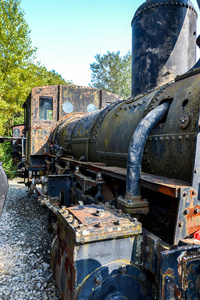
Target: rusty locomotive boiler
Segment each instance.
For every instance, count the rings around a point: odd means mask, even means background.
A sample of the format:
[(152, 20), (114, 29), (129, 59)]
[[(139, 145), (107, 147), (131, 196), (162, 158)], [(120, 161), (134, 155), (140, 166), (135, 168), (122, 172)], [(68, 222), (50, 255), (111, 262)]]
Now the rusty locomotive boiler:
[(123, 100), (113, 94), (89, 88), (70, 86), (40, 87), (33, 89), (24, 105), (26, 118), (25, 131), (25, 153), (19, 166), (30, 194), (35, 191), (40, 195), (39, 199), (50, 211), (49, 219), (56, 231), (51, 250), (51, 264), (62, 299), (72, 300), (123, 299), (200, 299), (200, 160), (198, 148), (200, 143), (200, 62), (195, 63), (196, 27), (197, 14), (191, 2), (187, 0), (149, 0), (140, 6), (136, 12), (132, 21), (133, 37), (133, 55), (132, 96), (127, 100)]

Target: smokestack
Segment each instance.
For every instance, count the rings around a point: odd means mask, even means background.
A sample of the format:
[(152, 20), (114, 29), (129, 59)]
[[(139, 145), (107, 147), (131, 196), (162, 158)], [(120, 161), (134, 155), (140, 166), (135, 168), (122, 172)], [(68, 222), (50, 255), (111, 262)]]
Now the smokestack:
[(180, 75), (186, 72), (195, 64), (196, 58), (196, 26), (197, 14), (192, 4), (189, 0), (173, 0), (169, 1), (165, 0), (148, 0), (140, 6), (133, 17), (132, 24), (132, 97), (145, 93), (172, 80), (178, 75)]

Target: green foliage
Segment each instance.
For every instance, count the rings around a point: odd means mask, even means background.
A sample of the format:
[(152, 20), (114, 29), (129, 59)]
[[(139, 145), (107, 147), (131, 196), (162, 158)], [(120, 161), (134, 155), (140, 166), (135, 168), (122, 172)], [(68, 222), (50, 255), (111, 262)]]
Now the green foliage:
[[(32, 47), (30, 36), (30, 31), (24, 17), (24, 13), (20, 6), (20, 0), (0, 0), (0, 135), (5, 136), (9, 136), (11, 133), (11, 126), (16, 125), (18, 122), (23, 124), (23, 111), (22, 106), (28, 95), (33, 87), (38, 86), (60, 84), (70, 84), (73, 82), (67, 82), (58, 74), (54, 70), (49, 71), (39, 63), (35, 63), (36, 49)], [(0, 160), (4, 161), (4, 168), (8, 171), (10, 168), (10, 175), (12, 172), (12, 160), (10, 154), (11, 149), (7, 142), (5, 145), (0, 145)]]
[(9, 178), (14, 178), (16, 176), (17, 172), (17, 170), (15, 162), (13, 162), (13, 160), (11, 152), (12, 150), (11, 143), (4, 143), (0, 144), (0, 156), (1, 160), (3, 163), (3, 167), (6, 173)]
[(125, 99), (131, 96), (131, 55), (129, 51), (125, 56), (121, 57), (120, 55), (120, 51), (116, 52), (109, 52), (108, 50), (107, 54), (102, 55), (98, 54), (95, 56), (96, 62), (90, 65), (92, 72), (91, 86), (98, 89), (103, 89), (119, 95)]

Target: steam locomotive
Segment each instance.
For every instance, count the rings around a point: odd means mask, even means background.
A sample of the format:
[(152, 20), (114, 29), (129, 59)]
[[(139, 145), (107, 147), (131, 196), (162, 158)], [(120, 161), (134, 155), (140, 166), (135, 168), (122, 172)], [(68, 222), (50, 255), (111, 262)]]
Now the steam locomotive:
[(143, 299), (200, 299), (200, 153), (198, 149), (200, 145), (200, 61), (195, 64), (196, 46), (196, 24), (197, 14), (190, 0), (148, 0), (139, 7), (132, 20), (132, 44), (133, 48), (132, 73), (132, 96), (127, 101), (105, 91), (68, 85), (60, 86), (37, 87), (32, 90), (24, 105), (25, 111), (25, 132), (16, 126), (13, 130), (15, 136), (26, 135), (23, 145), (25, 152), (19, 167), (30, 194), (35, 191), (39, 194), (39, 199), (50, 211), (49, 218), (51, 222), (56, 219), (54, 226), (56, 232), (51, 249), (51, 264), (62, 299), (90, 300)]

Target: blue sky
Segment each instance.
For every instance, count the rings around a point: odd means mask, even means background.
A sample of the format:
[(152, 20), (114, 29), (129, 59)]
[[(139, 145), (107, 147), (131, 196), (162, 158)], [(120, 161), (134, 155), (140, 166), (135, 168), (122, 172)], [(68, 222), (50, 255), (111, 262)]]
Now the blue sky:
[(131, 21), (136, 10), (144, 1), (140, 0), (51, 0), (21, 0), (21, 6), (25, 13), (25, 18), (31, 31), (31, 38), (33, 46), (38, 48), (37, 53), (37, 60), (46, 66), (49, 71), (53, 69), (57, 72), (66, 80), (72, 80), (74, 84), (88, 86), (91, 78), (90, 64), (95, 61), (94, 56), (98, 53), (102, 55), (109, 51), (120, 51), (122, 56), (131, 50)]

